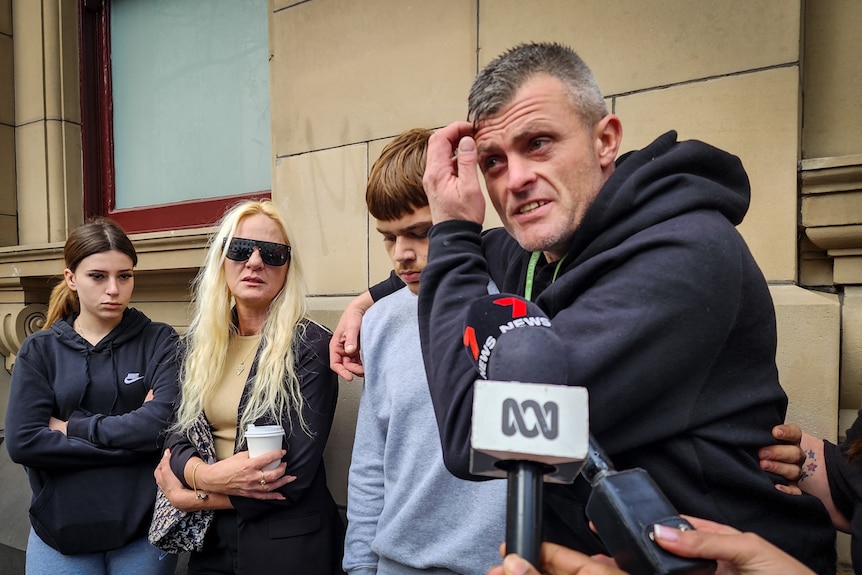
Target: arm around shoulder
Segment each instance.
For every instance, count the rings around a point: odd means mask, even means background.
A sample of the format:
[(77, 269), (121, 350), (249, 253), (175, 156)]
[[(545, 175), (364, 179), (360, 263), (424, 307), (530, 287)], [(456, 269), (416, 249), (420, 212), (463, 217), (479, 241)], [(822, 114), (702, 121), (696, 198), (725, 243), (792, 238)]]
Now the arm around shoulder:
[(353, 299), (344, 310), (333, 333), (329, 346), (330, 368), (338, 375), (348, 381), (352, 381), (354, 376), (364, 376), (364, 370), (361, 362), (359, 337), (362, 320), (365, 312), (372, 306), (373, 300), (370, 292), (366, 291)]

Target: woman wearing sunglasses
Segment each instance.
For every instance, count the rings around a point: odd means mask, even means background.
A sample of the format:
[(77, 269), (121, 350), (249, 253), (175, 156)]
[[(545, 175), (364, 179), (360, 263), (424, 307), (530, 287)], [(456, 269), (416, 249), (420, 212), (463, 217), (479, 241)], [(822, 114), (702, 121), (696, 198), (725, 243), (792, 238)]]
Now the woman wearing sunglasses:
[[(323, 455), (335, 411), (337, 395), (336, 375), (328, 368), (329, 331), (308, 319), (302, 274), (284, 218), (270, 200), (242, 202), (227, 213), (209, 247), (205, 263), (194, 283), (193, 316), (184, 341), (186, 347), (181, 373), (181, 399), (164, 458), (155, 472), (157, 483), (174, 506), (182, 510), (214, 509), (216, 516), (207, 529), (202, 549), (190, 553), (189, 574), (241, 573), (247, 575), (272, 572), (274, 564), (280, 573), (325, 574), (340, 573), (344, 527), (326, 483)], [(250, 425), (281, 425), (285, 432), (281, 449), (250, 458), (244, 433)], [(214, 437), (216, 461), (210, 465), (187, 437), (198, 418), (204, 417)]]
[(11, 458), (26, 467), (33, 497), (30, 509), (31, 528), (26, 553), (27, 575), (66, 573), (101, 575), (136, 573), (151, 575), (174, 573), (176, 557), (163, 558), (147, 539), (156, 488), (152, 473), (161, 456), (161, 445), (177, 394), (177, 333), (169, 325), (151, 321), (143, 313), (128, 307), (134, 287), (135, 247), (120, 227), (109, 219), (97, 219), (72, 230), (64, 246), (65, 278), (52, 290), (45, 328), (24, 340), (15, 362), (5, 423), (6, 445)]

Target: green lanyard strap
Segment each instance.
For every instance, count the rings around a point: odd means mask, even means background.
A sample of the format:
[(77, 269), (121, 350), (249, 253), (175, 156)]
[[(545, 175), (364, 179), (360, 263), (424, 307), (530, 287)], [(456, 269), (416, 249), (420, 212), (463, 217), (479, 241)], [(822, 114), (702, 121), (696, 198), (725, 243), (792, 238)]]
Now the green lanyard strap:
[[(532, 301), (532, 293), (536, 266), (542, 252), (532, 252), (526, 273), (524, 296), (528, 301)], [(568, 253), (557, 262), (551, 283), (555, 282), (561, 266)]]

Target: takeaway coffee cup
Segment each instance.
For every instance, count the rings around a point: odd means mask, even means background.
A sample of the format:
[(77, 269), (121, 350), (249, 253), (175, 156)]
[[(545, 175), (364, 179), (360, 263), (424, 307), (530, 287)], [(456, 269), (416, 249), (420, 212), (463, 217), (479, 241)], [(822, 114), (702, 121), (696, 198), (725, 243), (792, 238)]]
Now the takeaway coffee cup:
[[(282, 441), (284, 434), (284, 428), (280, 425), (273, 425), (257, 426), (250, 424), (247, 429), (246, 434), (246, 438), (248, 446), (249, 457), (255, 457), (276, 450), (282, 449)], [(264, 470), (275, 469), (281, 462), (280, 460), (272, 463), (264, 468)]]

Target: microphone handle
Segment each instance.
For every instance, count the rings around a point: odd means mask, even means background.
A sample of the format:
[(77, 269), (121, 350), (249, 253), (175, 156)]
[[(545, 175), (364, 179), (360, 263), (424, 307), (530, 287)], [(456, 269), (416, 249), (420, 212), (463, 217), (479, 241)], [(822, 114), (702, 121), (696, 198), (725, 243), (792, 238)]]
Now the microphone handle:
[(512, 461), (506, 466), (508, 482), (507, 492), (506, 547), (506, 553), (516, 553), (540, 570), (540, 551), (542, 539), (542, 498), (545, 467), (542, 463), (528, 461)]
[(583, 467), (581, 470), (581, 474), (591, 485), (595, 486), (599, 479), (615, 471), (613, 465), (608, 457), (593, 436), (589, 435), (588, 453)]

